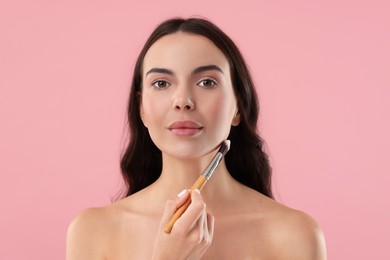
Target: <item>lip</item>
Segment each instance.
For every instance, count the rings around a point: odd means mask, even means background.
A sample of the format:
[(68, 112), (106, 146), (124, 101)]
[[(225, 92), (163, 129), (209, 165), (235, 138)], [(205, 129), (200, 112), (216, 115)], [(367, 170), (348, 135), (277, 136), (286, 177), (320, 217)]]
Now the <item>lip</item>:
[(201, 132), (203, 128), (203, 126), (195, 122), (191, 121), (175, 121), (168, 126), (168, 130), (170, 131), (174, 134), (178, 136), (187, 137), (193, 136)]

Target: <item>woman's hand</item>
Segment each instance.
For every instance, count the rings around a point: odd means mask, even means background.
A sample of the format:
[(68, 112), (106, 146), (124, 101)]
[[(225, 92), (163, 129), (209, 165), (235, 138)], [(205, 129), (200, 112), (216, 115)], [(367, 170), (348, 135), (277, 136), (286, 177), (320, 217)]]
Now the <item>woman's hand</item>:
[[(210, 245), (213, 237), (214, 227), (214, 217), (206, 211), (206, 206), (202, 198), (199, 190), (195, 190), (191, 192), (187, 191), (181, 196), (176, 199), (167, 201), (167, 203), (161, 220), (159, 229), (156, 237), (152, 259), (200, 259)], [(185, 203), (186, 199), (191, 199), (191, 204), (179, 219), (175, 223), (170, 234), (164, 233), (164, 228), (176, 210), (178, 208)]]

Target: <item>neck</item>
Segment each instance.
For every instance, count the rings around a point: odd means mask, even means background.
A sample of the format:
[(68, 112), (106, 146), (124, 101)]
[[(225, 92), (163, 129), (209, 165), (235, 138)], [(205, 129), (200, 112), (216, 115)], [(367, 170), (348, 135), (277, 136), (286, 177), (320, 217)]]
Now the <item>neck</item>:
[[(157, 181), (153, 184), (156, 197), (161, 198), (162, 201), (175, 196), (184, 189), (189, 189), (204, 171), (212, 160), (217, 151), (211, 153), (200, 158), (185, 159), (172, 157), (166, 154), (163, 154), (163, 167), (161, 175)], [(225, 199), (231, 198), (234, 194), (234, 190), (238, 187), (236, 181), (231, 176), (227, 170), (224, 159), (222, 160), (209, 180), (205, 185), (201, 192), (203, 198), (208, 205), (212, 207), (212, 203)]]

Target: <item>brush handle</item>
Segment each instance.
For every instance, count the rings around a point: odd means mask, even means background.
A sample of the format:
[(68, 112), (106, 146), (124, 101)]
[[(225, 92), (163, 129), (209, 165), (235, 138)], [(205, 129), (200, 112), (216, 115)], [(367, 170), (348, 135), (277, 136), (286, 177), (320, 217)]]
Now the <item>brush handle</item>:
[[(185, 211), (189, 206), (191, 202), (191, 200), (189, 197), (186, 202), (180, 207), (176, 210), (174, 214), (169, 221), (164, 230), (164, 232), (168, 234), (170, 233), (172, 229), (174, 224), (177, 220)], [(201, 190), (207, 181), (207, 179), (202, 175), (200, 175), (196, 182), (193, 185), (190, 190), (191, 192), (196, 189), (197, 189)]]

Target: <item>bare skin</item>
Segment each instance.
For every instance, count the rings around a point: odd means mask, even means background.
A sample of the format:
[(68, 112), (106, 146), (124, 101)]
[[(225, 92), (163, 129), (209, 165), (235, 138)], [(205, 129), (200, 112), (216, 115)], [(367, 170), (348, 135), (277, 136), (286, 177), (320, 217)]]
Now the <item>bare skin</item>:
[[(229, 173), (223, 160), (211, 179), (199, 194), (195, 192), (184, 194), (180, 199), (176, 196), (179, 192), (190, 187), (210, 162), (221, 142), (227, 138), (231, 127), (240, 124), (240, 116), (230, 77), (229, 63), (221, 51), (209, 39), (196, 35), (181, 32), (162, 37), (151, 46), (144, 59), (141, 110), (141, 118), (153, 141), (162, 152), (163, 168), (158, 180), (146, 188), (126, 198), (104, 207), (85, 210), (69, 226), (67, 242), (67, 260), (130, 259), (282, 259), (316, 260), (326, 259), (324, 236), (314, 220), (304, 213), (288, 208), (234, 180)], [(191, 202), (189, 207), (174, 225), (171, 234), (165, 234), (163, 230), (176, 208), (191, 196)], [(190, 121), (201, 127), (197, 130), (172, 130), (170, 126), (176, 121)]]
[[(207, 210), (215, 219), (214, 234), (210, 245), (200, 259), (326, 259), (324, 236), (318, 225), (306, 214), (286, 207), (240, 184), (230, 177), (222, 164), (218, 170), (202, 192), (202, 196), (196, 199), (203, 199), (207, 206)], [(160, 223), (167, 200), (176, 201), (175, 195), (179, 193), (179, 189), (166, 189), (165, 182), (170, 182), (168, 176), (162, 176), (158, 181), (149, 187), (137, 193), (122, 200), (102, 208), (89, 209), (80, 214), (70, 225), (68, 236), (68, 259), (152, 259), (156, 235), (166, 235), (161, 228), (168, 222)], [(181, 180), (182, 187), (189, 187), (193, 183), (186, 178)], [(173, 247), (168, 249), (171, 253), (177, 248)], [(171, 235), (177, 231), (175, 225)], [(173, 259), (168, 257), (159, 259)], [(183, 199), (188, 198), (188, 193)]]

